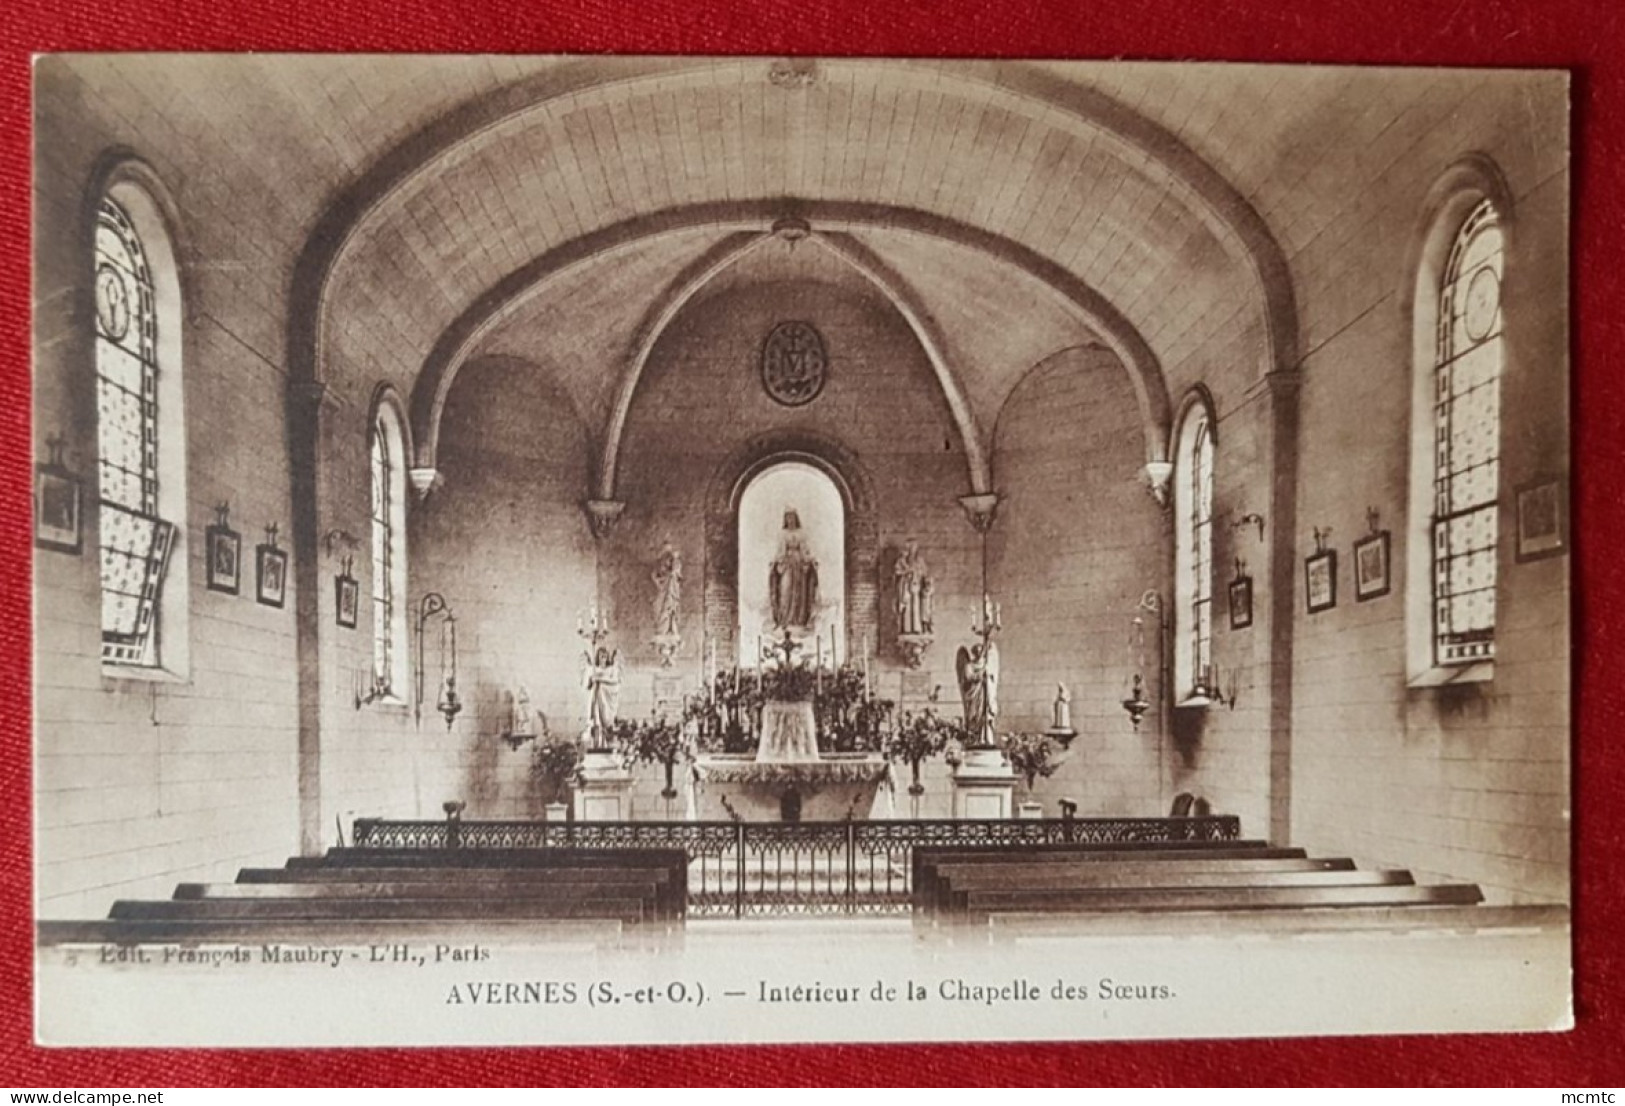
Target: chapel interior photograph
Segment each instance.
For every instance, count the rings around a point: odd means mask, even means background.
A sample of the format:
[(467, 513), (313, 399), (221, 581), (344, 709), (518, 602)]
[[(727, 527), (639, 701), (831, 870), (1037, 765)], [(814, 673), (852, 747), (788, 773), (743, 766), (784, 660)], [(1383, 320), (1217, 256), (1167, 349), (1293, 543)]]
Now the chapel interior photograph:
[(41, 952), (79, 946), (311, 945), (444, 939), (614, 941), (792, 924), (953, 944), (1027, 934), (1283, 935), (1544, 932), (1566, 956), (1570, 879), (1569, 178), (1567, 75), (1545, 72), (856, 59), (58, 55), (34, 67), (34, 900)]

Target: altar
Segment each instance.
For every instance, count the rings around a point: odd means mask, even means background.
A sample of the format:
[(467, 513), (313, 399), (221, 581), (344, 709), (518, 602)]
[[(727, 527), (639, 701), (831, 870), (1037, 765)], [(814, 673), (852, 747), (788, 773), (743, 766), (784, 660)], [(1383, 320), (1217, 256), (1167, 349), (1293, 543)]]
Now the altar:
[(767, 700), (762, 704), (760, 741), (754, 754), (721, 754), (698, 758), (693, 768), (696, 817), (700, 820), (739, 818), (748, 821), (835, 821), (852, 818), (890, 817), (890, 788), (882, 795), (882, 785), (889, 781), (887, 761), (873, 753), (820, 755), (814, 702), (808, 698), (795, 700)]

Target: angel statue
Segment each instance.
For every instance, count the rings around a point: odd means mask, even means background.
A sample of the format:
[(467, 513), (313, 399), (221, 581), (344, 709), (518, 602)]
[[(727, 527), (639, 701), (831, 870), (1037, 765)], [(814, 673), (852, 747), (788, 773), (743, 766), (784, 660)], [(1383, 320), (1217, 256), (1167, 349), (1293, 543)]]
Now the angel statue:
[(608, 740), (618, 716), (621, 682), (621, 665), (618, 650), (600, 646), (595, 653), (583, 653), (583, 687), (588, 693), (589, 727), (590, 745), (598, 747)]
[(992, 640), (968, 646), (961, 646), (956, 657), (956, 671), (964, 709), (964, 722), (972, 748), (984, 748), (996, 745), (995, 724), (998, 711), (998, 688), (1000, 661), (997, 646)]

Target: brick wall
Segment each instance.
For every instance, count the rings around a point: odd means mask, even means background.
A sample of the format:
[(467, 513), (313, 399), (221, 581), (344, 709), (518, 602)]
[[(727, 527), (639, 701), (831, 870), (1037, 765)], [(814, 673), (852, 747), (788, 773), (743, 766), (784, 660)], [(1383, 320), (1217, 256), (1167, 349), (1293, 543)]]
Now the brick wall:
[[(42, 460), (48, 435), (64, 436), (66, 463), (85, 478), (87, 508), (81, 556), (39, 550), (35, 558), (35, 805), (38, 909), (41, 917), (98, 917), (116, 897), (168, 896), (177, 880), (226, 879), (242, 864), (279, 862), (297, 848), (295, 615), (291, 588), (283, 610), (260, 605), (254, 599), (253, 547), (273, 521), (287, 535), (290, 507), (282, 413), (285, 382), (281, 362), (284, 268), (277, 262), (295, 243), (252, 196), (222, 192), (210, 167), (220, 147), (142, 113), (139, 101), (93, 93), (51, 59), (37, 66), (35, 451)], [(121, 144), (149, 163), (183, 214), (181, 270), (185, 294), (184, 372), (188, 501), (177, 523), (184, 532), (190, 671), (184, 683), (110, 679), (100, 670), (94, 371), (89, 319), (74, 310), (91, 274), (80, 207), (98, 157)], [(220, 502), (230, 502), (232, 523), (242, 534), (245, 571), (241, 595), (207, 591), (202, 533)]]

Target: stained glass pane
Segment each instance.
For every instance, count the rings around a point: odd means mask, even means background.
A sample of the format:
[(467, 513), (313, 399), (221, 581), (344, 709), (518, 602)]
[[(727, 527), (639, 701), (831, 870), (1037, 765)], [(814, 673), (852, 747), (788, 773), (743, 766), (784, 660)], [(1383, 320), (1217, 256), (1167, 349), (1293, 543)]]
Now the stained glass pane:
[(1500, 409), (1499, 380), (1502, 362), (1500, 284), (1503, 242), (1494, 209), (1486, 200), (1471, 213), (1458, 232), (1441, 286), (1435, 389), (1435, 472), (1433, 550), (1435, 659), (1438, 664), (1462, 663), (1493, 657), (1498, 522)]
[(103, 658), (113, 663), (143, 665), (155, 664), (153, 637), (160, 595), (174, 536), (173, 525), (105, 502), (101, 509), (102, 545), (100, 549), (103, 605)]
[(99, 208), (94, 254), (95, 354), (97, 378), (97, 421), (103, 659), (114, 664), (156, 665), (155, 635), (157, 608), (174, 529), (157, 517), (158, 497), (157, 323), (152, 277), (142, 244), (126, 211), (116, 203), (105, 198)]
[(1187, 462), (1189, 469), (1186, 476), (1190, 508), (1189, 591), (1191, 602), (1188, 614), (1190, 622), (1189, 655), (1193, 684), (1200, 684), (1211, 661), (1212, 500), (1214, 462), (1211, 429), (1204, 414), (1199, 416)]
[(399, 616), (394, 593), (394, 557), (397, 537), (398, 517), (395, 491), (396, 473), (391, 448), (391, 428), (384, 415), (380, 415), (370, 434), (370, 469), (372, 524), (372, 555), (373, 641), (375, 677), (383, 687), (394, 690), (396, 620)]

